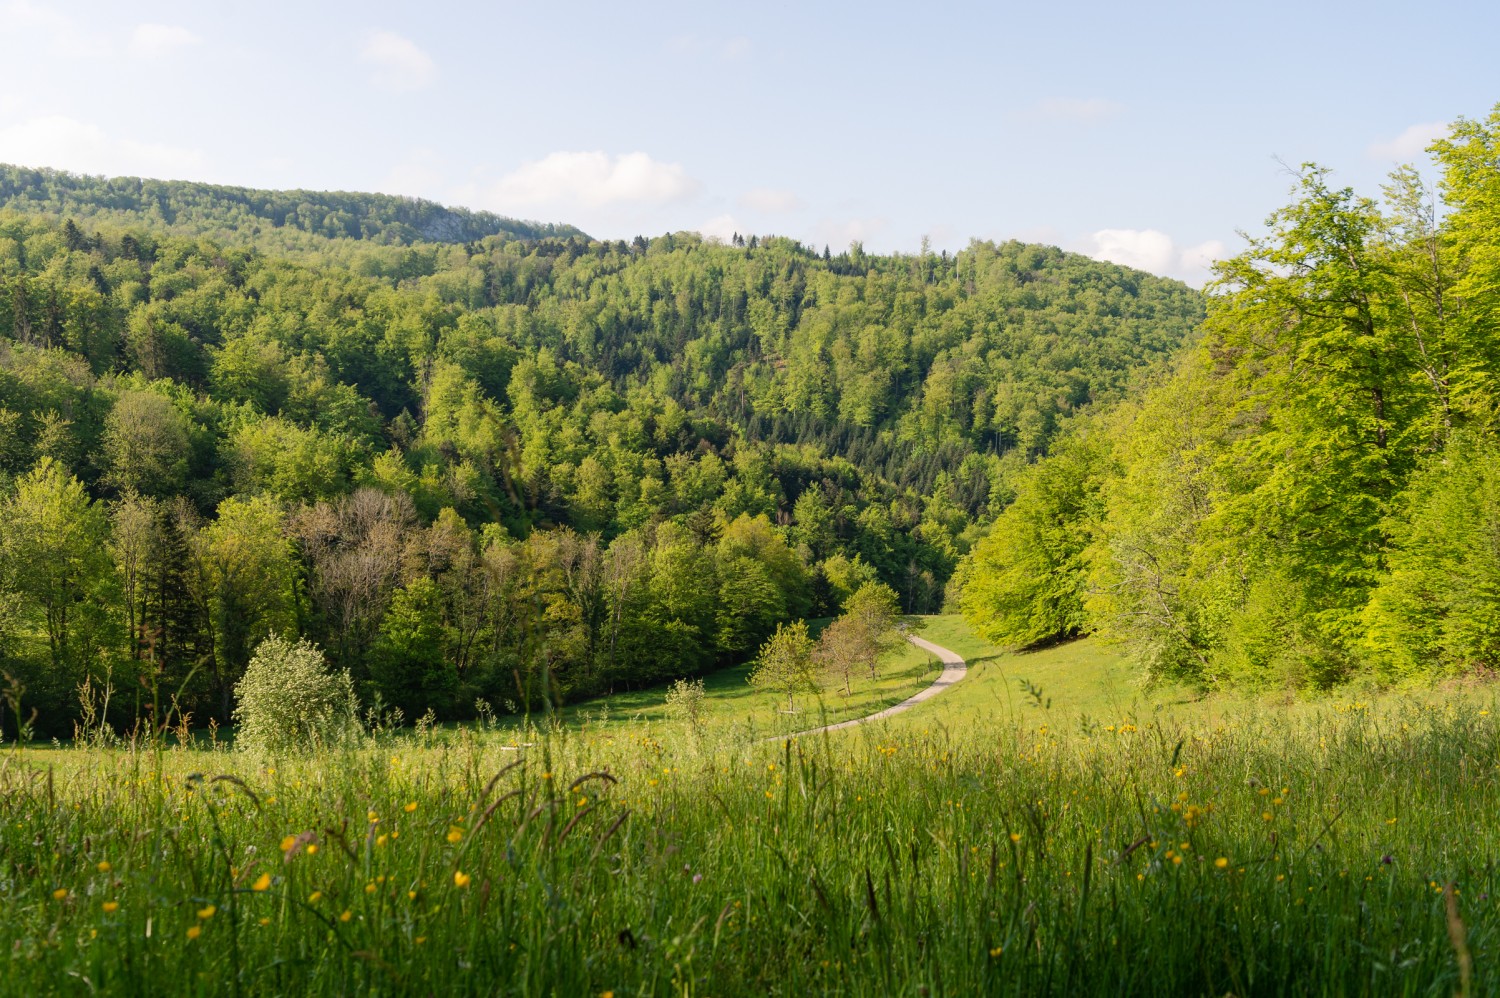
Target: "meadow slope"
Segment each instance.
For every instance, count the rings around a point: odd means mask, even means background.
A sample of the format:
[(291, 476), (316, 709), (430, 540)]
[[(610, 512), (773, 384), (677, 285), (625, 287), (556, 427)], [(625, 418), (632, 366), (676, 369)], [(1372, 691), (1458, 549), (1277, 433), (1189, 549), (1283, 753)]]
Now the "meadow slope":
[(0, 759), (0, 945), (14, 956), (0, 993), (219, 993), (792, 994), (1154, 993), (1193, 994), (1445, 994), (1494, 992), (1500, 738), (1485, 692), (1238, 709), (1226, 702), (1161, 705), (1133, 687), (1119, 657), (1086, 641), (1024, 656), (996, 655), (945, 617), (927, 622), (926, 636), (969, 657), (970, 678), (889, 722), (795, 740), (752, 738), (743, 699), (716, 698), (712, 723), (697, 734), (666, 717), (581, 711), (565, 723), (520, 731), (480, 727), (380, 735), (360, 749), (267, 760), (228, 750), (153, 745), (6, 749)]

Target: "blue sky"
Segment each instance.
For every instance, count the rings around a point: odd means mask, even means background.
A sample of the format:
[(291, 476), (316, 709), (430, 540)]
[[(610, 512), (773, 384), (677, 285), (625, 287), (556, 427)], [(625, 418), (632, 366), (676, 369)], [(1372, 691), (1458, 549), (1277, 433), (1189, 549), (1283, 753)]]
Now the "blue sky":
[(684, 229), (784, 234), (837, 249), (858, 238), (872, 251), (960, 248), (971, 238), (1038, 240), (1199, 282), (1207, 260), (1234, 250), (1285, 197), (1290, 181), (1277, 161), (1317, 160), (1371, 195), (1396, 161), (1424, 161), (1420, 148), (1447, 120), (1485, 115), (1500, 98), (1500, 5), (1465, 2), (1397, 3), (915, 4), (515, 3), (82, 3), (0, 0), (0, 162), (275, 187), (387, 191), (574, 225), (609, 239)]

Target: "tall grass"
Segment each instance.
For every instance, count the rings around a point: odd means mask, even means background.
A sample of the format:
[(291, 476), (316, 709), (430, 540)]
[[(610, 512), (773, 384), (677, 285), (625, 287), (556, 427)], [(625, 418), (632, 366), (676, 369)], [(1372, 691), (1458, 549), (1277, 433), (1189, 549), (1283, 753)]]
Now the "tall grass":
[(1200, 730), (1143, 720), (1084, 721), (1064, 732), (1030, 720), (918, 732), (878, 726), (792, 742), (707, 743), (666, 727), (534, 732), (521, 752), (475, 730), (386, 738), (359, 751), (257, 761), (229, 751), (8, 749), (0, 760), (0, 944), (11, 957), (0, 984), (4, 993), (179, 993), (852, 994), (1446, 994), (1500, 990), (1495, 969), (1500, 735), (1488, 711), (1454, 705), (1328, 708)]

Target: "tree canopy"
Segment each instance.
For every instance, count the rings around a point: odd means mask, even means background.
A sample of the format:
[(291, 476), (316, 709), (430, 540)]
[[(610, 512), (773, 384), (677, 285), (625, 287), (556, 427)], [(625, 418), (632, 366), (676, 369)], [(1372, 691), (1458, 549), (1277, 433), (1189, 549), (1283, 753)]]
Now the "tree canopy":
[(1494, 576), (1497, 442), (1500, 291), (1500, 112), (1483, 122), (1461, 120), (1430, 149), (1441, 173), (1436, 192), (1410, 167), (1396, 170), (1378, 201), (1332, 185), (1330, 171), (1312, 164), (1299, 170), (1290, 203), (1267, 219), (1266, 233), (1217, 268), (1201, 339), (1147, 390), (1071, 428), (1071, 438), (1017, 479), (1018, 496), (965, 569), (965, 610), (978, 627), (1015, 645), (1091, 630), (1133, 644), (1151, 675), (1210, 685), (1325, 687), (1362, 675), (1385, 681), (1495, 669), (1500, 599)]
[[(462, 716), (480, 699), (531, 710), (573, 696), (680, 676), (748, 659), (782, 623), (837, 612), (862, 585), (888, 585), (903, 613), (939, 609), (956, 566), (1014, 495), (1016, 477), (1084, 410), (1124, 397), (1190, 339), (1203, 314), (1203, 297), (1181, 284), (1038, 245), (974, 243), (958, 254), (825, 254), (779, 236), (720, 243), (685, 232), (621, 242), (380, 196), (264, 192), (9, 169), (0, 172), (0, 494), (8, 504), (65, 503), (90, 539), (66, 579), (40, 582), (9, 554), (0, 583), (23, 599), (5, 648), (35, 696), (63, 715), (83, 674), (109, 674), (179, 694), (179, 708), (227, 720), (234, 686), (257, 646), (272, 635), (313, 640), (360, 690), (409, 712)], [(0, 526), (5, 551), (28, 551), (38, 535), (22, 515)], [(140, 702), (165, 712), (166, 692)]]

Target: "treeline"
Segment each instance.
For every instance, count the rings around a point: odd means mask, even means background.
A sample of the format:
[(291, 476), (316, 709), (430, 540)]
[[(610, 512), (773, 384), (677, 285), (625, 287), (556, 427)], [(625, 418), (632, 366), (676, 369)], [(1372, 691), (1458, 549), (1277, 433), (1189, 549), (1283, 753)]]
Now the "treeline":
[(1217, 270), (1202, 341), (1150, 390), (1079, 426), (1017, 484), (1018, 496), (966, 566), (963, 604), (969, 619), (994, 639), (1022, 646), (1089, 631), (1136, 647), (1149, 674), (1206, 686), (1325, 687), (1366, 676), (1380, 682), (1490, 672), (1500, 665), (1500, 180), (1500, 110), (1484, 121), (1459, 121), (1431, 150), (1441, 172), (1434, 192), (1408, 167), (1393, 173), (1381, 203), (1332, 186), (1324, 169), (1304, 166), (1291, 204), (1270, 217), (1267, 234)]
[[(271, 635), (304, 635), (326, 650), (329, 660), (352, 673), (367, 705), (399, 707), (408, 720), (431, 710), (441, 719), (470, 715), (476, 698), (517, 710), (543, 711), (573, 696), (697, 673), (751, 656), (778, 622), (840, 604), (874, 577), (859, 561), (813, 580), (802, 560), (763, 516), (682, 526), (660, 521), (604, 541), (566, 528), (535, 532), (519, 541), (494, 524), (473, 530), (450, 507), (424, 525), (408, 497), (366, 487), (329, 501), (285, 507), (267, 494), (228, 498), (206, 519), (183, 497), (165, 501), (133, 494), (111, 503), (91, 500), (81, 483), (48, 457), (0, 505), (0, 555), (7, 570), (0, 650), (17, 680), (45, 726), (66, 728), (81, 682), (116, 688), (111, 719), (119, 725), (191, 712), (200, 722), (229, 719), (232, 690), (259, 644)], [(23, 640), (28, 619), (45, 633), (41, 659), (28, 664)]]
[(489, 213), (448, 207), (417, 198), (365, 193), (263, 190), (180, 181), (79, 175), (51, 169), (36, 169), (0, 164), (0, 208), (136, 225), (155, 223), (180, 232), (252, 238), (265, 229), (284, 228), (323, 237), (368, 240), (389, 244), (425, 242), (462, 242), (500, 235), (526, 240), (582, 235), (572, 226), (514, 220)]
[[(12, 514), (0, 528), (0, 581), (13, 611), (0, 634), (6, 670), (60, 703), (85, 675), (147, 676), (203, 716), (226, 716), (225, 694), (261, 634), (306, 634), (386, 702), (463, 713), (478, 694), (495, 702), (587, 692), (697, 671), (748, 656), (775, 620), (838, 612), (841, 595), (877, 579), (892, 587), (906, 613), (939, 608), (956, 563), (1012, 494), (1010, 481), (1078, 413), (1160, 366), (1199, 321), (1202, 299), (1184, 286), (1039, 246), (975, 244), (955, 257), (817, 253), (790, 240), (754, 238), (724, 247), (685, 233), (628, 242), (493, 237), (448, 244), (238, 234), (232, 243), (187, 235), (158, 218), (130, 228), (41, 214), (0, 214), (0, 489)], [(440, 526), (477, 566), (520, 557), (529, 610), (477, 631), (446, 570), (406, 552)], [(77, 581), (42, 581), (21, 505), (50, 510), (66, 494), (70, 518), (93, 524)], [(383, 537), (381, 582), (329, 603), (324, 555), (362, 549), (369, 530)], [(640, 563), (628, 605), (605, 602), (579, 578)], [(152, 568), (136, 582), (125, 523), (150, 525)], [(397, 628), (423, 649), (397, 656)]]

